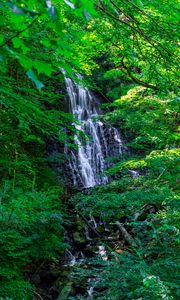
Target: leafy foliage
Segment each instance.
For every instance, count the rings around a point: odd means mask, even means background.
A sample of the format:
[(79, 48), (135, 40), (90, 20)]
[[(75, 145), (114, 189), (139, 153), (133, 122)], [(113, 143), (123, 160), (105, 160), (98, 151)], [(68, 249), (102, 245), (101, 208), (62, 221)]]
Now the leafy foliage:
[(0, 293), (1, 297), (5, 297), (21, 299), (32, 299), (33, 289), (29, 282), (25, 280), (23, 275), (28, 265), (35, 261), (37, 262), (43, 260), (51, 261), (62, 253), (64, 248), (62, 222), (62, 210), (60, 200), (64, 193), (64, 186), (56, 186), (55, 175), (47, 166), (47, 159), (45, 156), (46, 138), (51, 137), (62, 142), (67, 138), (65, 131), (65, 127), (73, 130), (70, 124), (72, 120), (71, 115), (60, 111), (56, 111), (53, 107), (47, 109), (47, 98), (52, 94), (45, 92), (41, 94), (35, 89), (25, 79), (26, 90), (23, 81), (23, 76), (19, 81), (14, 75), (10, 78), (6, 76), (1, 76), (2, 85), (0, 89), (1, 99), (1, 109), (0, 113), (1, 121), (1, 137), (0, 172), (1, 176), (0, 189), (1, 198), (0, 215), (1, 273), (0, 271), (1, 284)]
[[(179, 292), (179, 194), (179, 164), (180, 154), (177, 145), (176, 132), (177, 116), (176, 111), (177, 99), (168, 94), (167, 101), (158, 96), (152, 94), (141, 88), (136, 88), (111, 105), (115, 109), (105, 116), (106, 120), (121, 127), (128, 141), (128, 145), (132, 147), (134, 152), (120, 158), (119, 162), (108, 170), (106, 174), (120, 176), (107, 185), (93, 188), (89, 194), (75, 195), (74, 200), (77, 210), (82, 212), (86, 217), (90, 214), (98, 218), (103, 218), (109, 224), (110, 228), (115, 224), (116, 220), (120, 220), (136, 242), (136, 247), (126, 245), (125, 249), (120, 248), (120, 254), (112, 249), (108, 262), (97, 257), (87, 263), (92, 265), (91, 271), (76, 270), (77, 274), (83, 276), (91, 276), (96, 279), (94, 298), (99, 299), (179, 299)], [(136, 176), (132, 175), (135, 170)]]
[(60, 205), (58, 198), (62, 193), (63, 191), (56, 189), (49, 191), (28, 191), (21, 188), (20, 187), (12, 190), (12, 182), (5, 182), (3, 187), (1, 190), (1, 210), (0, 214), (1, 234), (0, 242), (1, 246), (1, 272), (0, 270), (1, 284), (0, 293), (2, 297), (8, 296), (12, 298), (22, 299), (26, 296), (26, 299), (31, 299), (33, 290), (32, 286), (28, 282), (23, 279), (22, 274), (31, 262), (37, 260), (51, 260), (58, 256), (63, 251), (62, 218), (60, 211)]
[(130, 143), (126, 144), (133, 149), (140, 152), (147, 151), (148, 153), (150, 149), (163, 149), (164, 147), (171, 148), (176, 147), (179, 138), (179, 134), (177, 130), (178, 118), (178, 103), (179, 101), (178, 96), (170, 93), (166, 96), (162, 95), (153, 95), (145, 88), (136, 87), (128, 92), (126, 96), (121, 97), (121, 99), (116, 101), (111, 105), (115, 108), (112, 113), (107, 114), (106, 120), (118, 125), (120, 124), (126, 139)]
[[(0, 143), (1, 147), (0, 160), (0, 172), (1, 176), (0, 187), (0, 221), (1, 267), (0, 276), (1, 280), (0, 295), (3, 299), (32, 299), (34, 288), (25, 278), (24, 274), (28, 269), (28, 265), (39, 263), (43, 260), (52, 261), (64, 251), (62, 220), (63, 216), (61, 202), (64, 197), (64, 187), (62, 183), (57, 186), (56, 177), (52, 170), (48, 167), (48, 160), (46, 152), (46, 141), (51, 138), (60, 143), (66, 142), (70, 144), (75, 130), (72, 125), (73, 119), (72, 115), (60, 109), (62, 105), (60, 101), (64, 95), (55, 94), (55, 87), (51, 87), (47, 81), (46, 88), (41, 79), (47, 80), (54, 70), (51, 63), (46, 58), (47, 53), (52, 46), (51, 42), (45, 45), (46, 48), (38, 48), (41, 39), (45, 41), (48, 30), (52, 31), (55, 25), (52, 14), (45, 5), (37, 1), (16, 1), (1, 1), (1, 20), (3, 24), (0, 49), (1, 63), (0, 112)], [(50, 23), (46, 28), (46, 33), (40, 32), (48, 18)], [(59, 80), (62, 84), (62, 75), (59, 75)], [(54, 61), (53, 55), (51, 55), (52, 61)], [(44, 90), (40, 92), (43, 86)]]
[[(77, 73), (84, 74), (86, 80), (101, 93), (114, 100), (119, 99), (110, 105), (104, 121), (120, 128), (130, 152), (127, 156), (119, 157), (119, 162), (107, 171), (108, 175), (117, 177), (110, 184), (95, 188), (88, 194), (77, 194), (72, 200), (77, 209), (83, 212), (86, 217), (90, 213), (97, 217), (103, 214), (103, 218), (113, 226), (114, 220), (124, 220), (126, 226), (138, 243), (138, 249), (128, 248), (120, 255), (113, 256), (108, 262), (96, 261), (97, 266), (91, 272), (95, 275), (99, 273), (99, 267), (103, 267), (102, 277), (98, 275), (96, 299), (174, 299), (179, 298), (178, 281), (178, 251), (179, 235), (178, 191), (179, 153), (178, 148), (177, 115), (178, 104), (177, 89), (178, 75), (176, 58), (178, 54), (178, 1), (141, 1), (135, 0), (119, 1), (86, 1), (82, 0), (62, 1), (31, 1), (17, 0), (9, 1), (1, 0), (0, 5), (1, 12), (0, 55), (1, 68), (0, 73), (1, 84), (0, 91), (0, 137), (1, 141), (0, 166), (1, 179), (0, 184), (0, 241), (1, 247), (0, 296), (4, 299), (32, 299), (34, 287), (24, 278), (29, 265), (42, 260), (52, 261), (60, 256), (64, 249), (63, 234), (63, 208), (62, 203), (66, 195), (63, 183), (58, 181), (48, 164), (53, 158), (47, 158), (46, 143), (48, 139), (54, 139), (57, 143), (71, 145), (76, 130), (74, 126), (75, 121), (72, 115), (66, 112), (63, 77), (60, 70), (64, 69), (69, 76), (73, 77)], [(156, 213), (142, 212), (145, 205), (153, 206)], [(140, 173), (138, 177), (131, 176), (134, 169)]]

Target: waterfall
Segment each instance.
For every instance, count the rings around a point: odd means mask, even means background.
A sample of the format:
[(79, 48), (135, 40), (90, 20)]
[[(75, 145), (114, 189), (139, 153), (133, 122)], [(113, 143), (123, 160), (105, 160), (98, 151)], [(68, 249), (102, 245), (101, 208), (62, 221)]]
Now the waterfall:
[(97, 120), (98, 115), (101, 113), (99, 101), (93, 96), (87, 88), (77, 85), (69, 78), (65, 78), (66, 86), (70, 101), (70, 109), (78, 122), (73, 125), (78, 129), (82, 131), (88, 138), (86, 141), (82, 141), (77, 134), (74, 137), (74, 143), (77, 147), (77, 150), (72, 150), (65, 146), (65, 152), (68, 157), (70, 170), (71, 170), (73, 185), (84, 188), (92, 187), (96, 185), (104, 184), (108, 182), (108, 177), (103, 174), (107, 166), (106, 158), (113, 155), (122, 154), (122, 143), (120, 135), (117, 129), (113, 127), (107, 128), (101, 121)]

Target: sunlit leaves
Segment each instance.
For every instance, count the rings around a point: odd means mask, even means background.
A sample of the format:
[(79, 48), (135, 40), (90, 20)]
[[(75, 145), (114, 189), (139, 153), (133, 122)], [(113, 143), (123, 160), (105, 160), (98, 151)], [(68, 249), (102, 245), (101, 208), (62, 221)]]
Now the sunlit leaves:
[(33, 62), (34, 69), (35, 67), (39, 75), (40, 73), (43, 74), (41, 73), (48, 75), (46, 76), (50, 76), (53, 70), (53, 69), (50, 63), (48, 63), (44, 61), (33, 61)]
[(79, 0), (75, 0), (71, 1), (67, 0), (64, 0), (64, 1), (67, 5), (73, 9), (77, 10), (78, 15), (83, 14), (86, 19), (88, 20), (94, 15), (96, 15), (96, 11), (94, 7), (94, 1), (88, 0), (89, 1)]
[(23, 53), (25, 54), (31, 49), (25, 45), (22, 40), (23, 39), (21, 39), (17, 37), (12, 40), (14, 47), (15, 48), (21, 48)]

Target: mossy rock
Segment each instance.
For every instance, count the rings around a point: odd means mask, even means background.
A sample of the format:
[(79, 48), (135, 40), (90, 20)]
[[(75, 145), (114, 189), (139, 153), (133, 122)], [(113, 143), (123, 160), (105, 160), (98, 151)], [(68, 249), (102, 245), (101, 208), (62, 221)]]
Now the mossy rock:
[(85, 244), (86, 242), (85, 236), (79, 232), (74, 232), (73, 235), (74, 242), (78, 244)]
[(62, 289), (57, 299), (58, 300), (66, 300), (68, 299), (72, 289), (72, 282), (68, 282)]
[(76, 221), (77, 230), (79, 231), (83, 231), (85, 226), (85, 222), (81, 219), (78, 218), (77, 223)]

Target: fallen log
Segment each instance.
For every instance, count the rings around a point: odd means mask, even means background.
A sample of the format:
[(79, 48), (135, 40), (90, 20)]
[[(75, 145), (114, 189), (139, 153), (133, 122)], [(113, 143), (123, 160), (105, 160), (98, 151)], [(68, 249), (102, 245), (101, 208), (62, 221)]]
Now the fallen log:
[(93, 233), (94, 231), (94, 234), (100, 238), (101, 238), (101, 236), (93, 226), (91, 226), (91, 225), (87, 219), (86, 218), (81, 212), (77, 211), (77, 212), (82, 219), (84, 220), (87, 225), (91, 230)]
[(144, 215), (142, 214), (147, 214), (148, 212), (150, 213), (154, 213), (152, 214), (156, 213), (156, 209), (154, 205), (149, 204), (145, 204), (141, 209), (140, 207), (140, 211), (136, 212), (134, 216), (133, 221), (137, 221), (139, 219)]
[(134, 247), (138, 247), (138, 246), (132, 237), (127, 231), (123, 225), (118, 221), (116, 221), (116, 224), (122, 235), (125, 241), (129, 244)]

